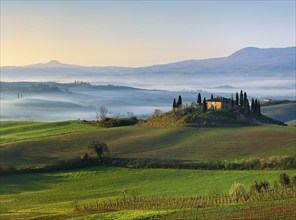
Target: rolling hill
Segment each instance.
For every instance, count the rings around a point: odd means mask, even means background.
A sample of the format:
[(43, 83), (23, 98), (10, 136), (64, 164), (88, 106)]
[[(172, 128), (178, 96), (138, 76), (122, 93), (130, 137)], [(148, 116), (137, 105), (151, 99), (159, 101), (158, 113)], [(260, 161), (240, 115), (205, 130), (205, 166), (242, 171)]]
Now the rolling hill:
[[(75, 202), (80, 205), (112, 200), (121, 199), (125, 196), (191, 196), (209, 193), (227, 192), (233, 182), (242, 182), (248, 188), (256, 181), (261, 181), (266, 180), (271, 183), (277, 180), (282, 171), (216, 171), (194, 170), (156, 169), (128, 169), (118, 168), (94, 167), (81, 170), (40, 174), (29, 174), (2, 176), (0, 184), (1, 202), (1, 219), (10, 220), (47, 219), (62, 220), (66, 219), (77, 220), (92, 220), (97, 219), (108, 220), (112, 219), (123, 220), (143, 220), (153, 216), (159, 214), (159, 210), (130, 210), (99, 212), (77, 212), (74, 208)], [(296, 173), (292, 170), (284, 172), (291, 176)]]
[(1, 158), (1, 163), (8, 163), (20, 166), (50, 164), (62, 159), (67, 159), (83, 155), (90, 152), (89, 145), (91, 141), (96, 140), (107, 142), (113, 158), (152, 158), (170, 160), (170, 159), (179, 160), (198, 161), (238, 159), (246, 158), (255, 156), (262, 157), (276, 155), (290, 155), (294, 153), (295, 138), (295, 130), (293, 127), (273, 126), (245, 126), (196, 128), (192, 127), (164, 128), (134, 126), (111, 128), (99, 128), (88, 125), (81, 124), (77, 121), (71, 122), (49, 123), (35, 123), (1, 122), (1, 142), (0, 146)]
[(270, 117), (284, 122), (288, 122), (296, 119), (296, 102), (289, 102), (291, 103), (279, 104), (267, 106), (263, 106), (262, 109), (262, 113)]

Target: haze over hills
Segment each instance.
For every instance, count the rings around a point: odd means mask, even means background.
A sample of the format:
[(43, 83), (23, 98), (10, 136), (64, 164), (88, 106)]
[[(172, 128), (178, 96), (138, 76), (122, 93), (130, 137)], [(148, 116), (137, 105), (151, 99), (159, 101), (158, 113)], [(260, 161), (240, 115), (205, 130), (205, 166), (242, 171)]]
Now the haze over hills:
[(64, 64), (55, 59), (47, 63), (41, 63), (30, 65), (17, 67), (15, 66), (3, 66), (2, 70), (5, 75), (9, 73), (11, 74), (16, 73), (20, 70), (27, 70), (32, 68), (36, 70), (41, 69), (50, 69), (55, 70), (55, 68), (72, 69), (75, 73), (74, 69), (80, 70), (84, 70), (88, 72), (105, 73), (117, 73), (124, 74), (135, 73), (139, 74), (144, 73), (163, 73), (170, 71), (188, 74), (188, 73), (201, 74), (211, 74), (215, 73), (219, 74), (223, 73), (244, 74), (253, 74), (264, 73), (272, 76), (277, 75), (290, 76), (295, 70), (296, 47), (278, 48), (261, 49), (253, 47), (247, 47), (235, 52), (227, 57), (196, 60), (188, 60), (172, 63), (155, 65), (144, 67), (118, 67), (114, 66), (100, 67), (91, 67), (68, 64)]
[[(241, 89), (248, 92), (249, 97), (295, 100), (295, 67), (296, 47), (262, 49), (250, 47), (239, 50), (227, 57), (201, 60), (189, 60), (174, 63), (135, 68), (129, 67), (88, 67), (62, 63), (56, 60), (52, 60), (48, 63), (41, 63), (18, 67), (1, 67), (1, 118), (7, 120), (33, 120), (52, 121), (78, 118), (93, 119), (99, 106), (107, 106), (110, 115), (123, 114), (132, 112), (139, 116), (151, 115), (155, 108), (165, 111), (171, 109), (172, 100), (180, 94), (184, 99), (184, 103), (190, 103), (196, 101), (197, 91), (202, 92), (203, 96), (209, 97), (211, 93), (228, 97)], [(74, 81), (91, 82), (92, 86), (85, 84), (73, 84)], [(17, 93), (24, 93), (24, 99), (17, 99)], [(141, 88), (136, 89), (131, 87)]]
[[(173, 63), (134, 68), (130, 67), (88, 67), (69, 64), (63, 64), (58, 61), (54, 60), (44, 64), (39, 64), (17, 67), (1, 67), (1, 81), (42, 81), (71, 82), (75, 80), (89, 81), (95, 84), (115, 84), (150, 89), (181, 90), (184, 89), (190, 90), (203, 89), (211, 87), (218, 87), (226, 84), (233, 87), (241, 88), (248, 91), (252, 90), (253, 95), (260, 95), (265, 96), (264, 91), (277, 87), (277, 96), (288, 96), (292, 97), (295, 85), (295, 69), (296, 47), (260, 49), (252, 47), (248, 47), (240, 50), (227, 57), (207, 59), (203, 60), (189, 60)], [(270, 91), (265, 95), (271, 95)]]

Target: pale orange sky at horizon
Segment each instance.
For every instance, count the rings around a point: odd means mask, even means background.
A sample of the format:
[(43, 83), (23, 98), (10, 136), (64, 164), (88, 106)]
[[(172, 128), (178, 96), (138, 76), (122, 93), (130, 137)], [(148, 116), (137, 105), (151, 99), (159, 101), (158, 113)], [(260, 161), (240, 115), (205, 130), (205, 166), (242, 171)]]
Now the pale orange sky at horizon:
[(249, 46), (262, 48), (295, 46), (295, 1), (246, 2), (220, 1), (206, 2), (199, 1), (193, 2), (163, 1), (132, 2), (78, 1), (72, 2), (28, 1), (1, 1), (1, 66), (20, 66), (38, 63), (46, 63), (52, 60), (58, 60), (62, 63), (89, 66), (115, 66), (138, 67), (169, 63), (191, 59), (204, 59), (228, 56), (238, 50)]

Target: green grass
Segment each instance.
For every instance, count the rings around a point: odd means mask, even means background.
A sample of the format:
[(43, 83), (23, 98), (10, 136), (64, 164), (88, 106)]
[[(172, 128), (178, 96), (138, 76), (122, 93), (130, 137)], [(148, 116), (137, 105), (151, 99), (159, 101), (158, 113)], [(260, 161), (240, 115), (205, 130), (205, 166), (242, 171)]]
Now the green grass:
[(262, 113), (272, 118), (285, 122), (291, 121), (296, 119), (296, 102), (292, 103), (278, 104), (269, 106), (265, 106), (261, 108)]
[(202, 128), (185, 127), (171, 128), (162, 128), (139, 126), (134, 126), (111, 128), (97, 128), (93, 126), (70, 121), (71, 122), (43, 123), (30, 123), (26, 122), (16, 123), (15, 122), (3, 123), (1, 130), (1, 146), (0, 150), (2, 163), (10, 163), (20, 166), (44, 164), (49, 164), (61, 159), (70, 158), (83, 155), (90, 152), (88, 146), (92, 140), (97, 140), (106, 142), (111, 152), (112, 157), (129, 158), (146, 158), (169, 159), (201, 161), (218, 160), (229, 160), (246, 158), (255, 156), (260, 157), (265, 157), (275, 155), (292, 155), (295, 151), (295, 127), (271, 126), (224, 127)]
[(86, 124), (82, 124), (78, 121), (67, 121), (47, 123), (45, 122), (24, 122), (4, 121), (0, 121), (0, 132), (1, 136), (0, 143), (1, 145), (6, 143), (15, 142), (34, 139), (38, 139), (46, 137), (61, 135), (70, 133), (94, 130), (95, 128), (94, 126)]
[[(282, 171), (213, 171), (191, 170), (157, 169), (142, 169), (108, 168), (102, 167), (100, 168), (90, 168), (83, 170), (79, 170), (68, 172), (61, 172), (42, 174), (29, 174), (2, 176), (0, 181), (1, 185), (0, 189), (1, 195), (1, 219), (28, 219), (32, 218), (41, 219), (42, 216), (46, 216), (46, 219), (64, 219), (69, 216), (75, 219), (132, 219), (135, 217), (154, 214), (150, 211), (125, 211), (118, 213), (112, 213), (92, 214), (87, 217), (78, 217), (87, 213), (74, 213), (74, 202), (80, 204), (89, 204), (98, 201), (105, 201), (110, 199), (123, 198), (124, 190), (129, 195), (151, 195), (159, 196), (196, 195), (214, 192), (227, 192), (233, 182), (239, 182), (244, 184), (247, 189), (253, 184), (255, 180), (260, 181), (266, 180), (272, 182), (277, 179)], [(285, 172), (291, 176), (296, 174), (293, 170)]]

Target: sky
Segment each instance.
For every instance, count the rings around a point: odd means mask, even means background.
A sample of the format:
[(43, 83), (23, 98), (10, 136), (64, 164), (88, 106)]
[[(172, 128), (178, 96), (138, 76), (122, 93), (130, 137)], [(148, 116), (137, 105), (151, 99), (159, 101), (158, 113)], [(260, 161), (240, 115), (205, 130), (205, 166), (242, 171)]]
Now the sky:
[(190, 59), (203, 59), (215, 57), (225, 57), (242, 48), (250, 46), (262, 48), (295, 46), (295, 40), (296, 1), (251, 1), (131, 1), (9, 1), (1, 0), (1, 66), (17, 66), (38, 63), (46, 63), (52, 60), (58, 60), (63, 63), (91, 66), (128, 66), (132, 67), (147, 66), (155, 64), (168, 63)]

